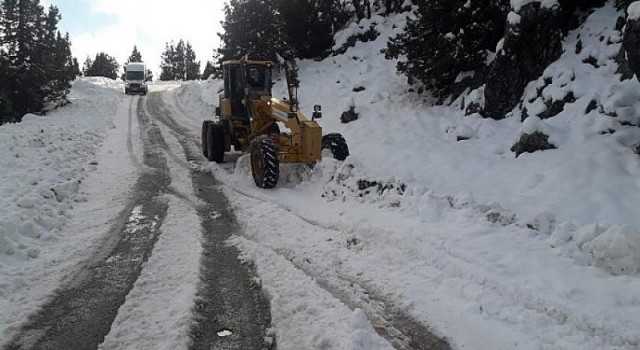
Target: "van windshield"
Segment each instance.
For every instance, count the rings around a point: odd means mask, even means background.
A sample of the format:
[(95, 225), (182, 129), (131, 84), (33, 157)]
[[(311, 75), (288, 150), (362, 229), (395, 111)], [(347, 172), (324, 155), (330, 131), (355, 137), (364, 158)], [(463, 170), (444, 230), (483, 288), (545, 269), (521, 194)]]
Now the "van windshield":
[(144, 72), (142, 71), (127, 71), (126, 76), (126, 80), (144, 80)]

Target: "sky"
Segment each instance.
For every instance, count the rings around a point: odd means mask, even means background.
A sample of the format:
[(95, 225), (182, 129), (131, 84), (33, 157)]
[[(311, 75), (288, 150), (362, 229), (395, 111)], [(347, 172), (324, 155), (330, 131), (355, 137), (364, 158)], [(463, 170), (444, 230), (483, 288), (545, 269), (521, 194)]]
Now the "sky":
[(207, 60), (212, 60), (213, 50), (218, 47), (219, 40), (217, 34), (221, 29), (220, 22), (223, 18), (224, 0), (183, 0), (176, 2), (152, 0), (41, 0), (41, 4), (46, 7), (52, 4), (59, 8), (62, 16), (59, 29), (70, 34), (72, 43), (72, 52), (82, 65), (88, 55), (93, 59), (97, 53), (104, 52), (116, 58), (119, 64), (123, 64), (131, 54), (134, 44), (138, 47), (143, 59), (153, 71), (155, 76), (159, 75), (160, 57), (167, 42), (183, 40), (190, 42), (203, 69)]

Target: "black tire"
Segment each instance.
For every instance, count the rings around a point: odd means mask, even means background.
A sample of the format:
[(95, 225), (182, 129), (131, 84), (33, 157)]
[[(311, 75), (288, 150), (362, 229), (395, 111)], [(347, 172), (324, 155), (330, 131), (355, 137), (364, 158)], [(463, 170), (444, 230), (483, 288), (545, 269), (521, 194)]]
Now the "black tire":
[(127, 88), (125, 88), (125, 94), (128, 95), (130, 94), (130, 90)]
[(211, 161), (218, 163), (222, 163), (224, 160), (224, 133), (222, 125), (220, 123), (212, 122), (207, 129), (207, 158)]
[(209, 120), (204, 120), (206, 121), (203, 121), (201, 132), (202, 150), (204, 157), (208, 159), (208, 148), (207, 146), (208, 142), (207, 131), (209, 127), (213, 122)]
[(263, 136), (256, 139), (251, 142), (251, 167), (254, 180), (257, 187), (267, 189), (275, 187), (277, 184), (279, 176), (279, 162), (277, 150), (272, 140), (265, 136)]
[(322, 149), (330, 149), (334, 158), (341, 161), (345, 160), (349, 155), (349, 150), (346, 141), (342, 135), (338, 133), (329, 133), (331, 134), (324, 135), (322, 139)]

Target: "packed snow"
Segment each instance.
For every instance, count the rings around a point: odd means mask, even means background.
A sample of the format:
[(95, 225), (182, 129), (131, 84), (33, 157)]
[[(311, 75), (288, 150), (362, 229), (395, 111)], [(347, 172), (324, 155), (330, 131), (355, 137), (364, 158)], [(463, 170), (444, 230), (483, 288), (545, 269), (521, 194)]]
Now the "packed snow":
[(628, 19), (631, 20), (637, 20), (640, 16), (640, 1), (634, 1), (629, 5), (627, 9)]
[[(390, 349), (394, 346), (375, 332), (383, 312), (376, 306), (380, 303), (427, 326), (434, 333), (447, 339), (454, 349), (640, 349), (640, 217), (635, 204), (640, 202), (640, 159), (634, 151), (640, 137), (640, 91), (637, 80), (620, 81), (615, 60), (621, 36), (614, 26), (619, 13), (609, 4), (593, 12), (584, 24), (566, 38), (564, 55), (526, 88), (523, 104), (529, 116), (523, 121), (519, 109), (501, 122), (463, 113), (459, 105), (432, 107), (421, 96), (409, 91), (404, 78), (395, 74), (395, 62), (385, 60), (382, 52), (387, 38), (401, 31), (405, 16), (374, 17), (367, 23), (354, 24), (338, 36), (335, 44), (341, 48), (350, 35), (374, 28), (381, 35), (370, 43), (357, 43), (343, 54), (320, 61), (299, 61), (301, 109), (309, 115), (314, 104), (323, 104), (323, 131), (343, 133), (352, 154), (344, 161), (333, 160), (327, 150), (316, 167), (283, 165), (277, 188), (263, 191), (254, 186), (247, 155), (232, 153), (225, 164), (199, 163), (220, 181), (235, 210), (242, 233), (229, 241), (242, 251), (242, 259), (255, 264), (261, 285), (271, 302), (273, 330), (279, 349)], [(0, 146), (9, 151), (0, 154), (3, 179), (0, 190), (0, 347), (57, 287), (72, 280), (75, 272), (108, 237), (109, 222), (119, 211), (139, 165), (140, 141), (128, 115), (137, 97), (124, 97), (119, 86), (106, 80), (78, 80), (72, 91), (72, 104), (43, 117), (27, 116), (22, 124), (0, 126)], [(197, 216), (186, 202), (167, 195), (169, 210), (158, 242), (139, 279), (120, 310), (102, 349), (185, 347), (200, 250)], [(212, 80), (155, 87), (175, 117), (192, 132), (196, 148), (202, 119), (212, 119), (221, 82)], [(510, 149), (522, 133), (544, 132), (557, 149), (516, 156)], [(566, 99), (564, 110), (549, 119), (540, 117), (549, 103)], [(343, 125), (338, 117), (349, 105), (356, 108), (360, 119)], [(169, 165), (174, 179), (186, 179), (185, 169), (171, 160)], [(180, 180), (173, 186), (194, 202), (189, 184)], [(180, 147), (167, 128), (162, 131), (176, 155)], [(286, 96), (283, 81), (274, 86), (275, 97)], [(515, 12), (528, 1), (511, 1)], [(482, 100), (478, 89), (465, 99)]]

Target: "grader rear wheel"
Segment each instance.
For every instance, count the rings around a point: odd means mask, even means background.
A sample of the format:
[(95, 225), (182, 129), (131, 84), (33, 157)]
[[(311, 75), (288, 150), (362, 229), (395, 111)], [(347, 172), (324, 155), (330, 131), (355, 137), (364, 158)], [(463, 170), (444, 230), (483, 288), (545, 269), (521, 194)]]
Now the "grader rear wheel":
[(260, 137), (252, 141), (251, 146), (251, 165), (252, 173), (256, 186), (267, 189), (275, 187), (277, 184), (279, 176), (279, 163), (277, 150), (272, 140), (267, 137)]
[(222, 163), (224, 160), (224, 150), (225, 146), (224, 135), (224, 131), (222, 125), (219, 123), (212, 122), (207, 129), (207, 149), (208, 159), (217, 163)]
[(208, 157), (208, 152), (207, 148), (208, 141), (207, 132), (209, 127), (213, 122), (209, 120), (204, 120), (206, 121), (203, 121), (201, 133), (202, 149), (203, 154), (207, 159)]

